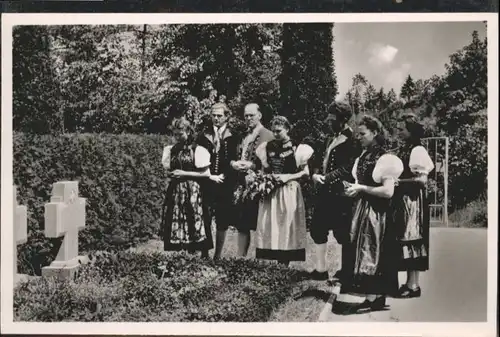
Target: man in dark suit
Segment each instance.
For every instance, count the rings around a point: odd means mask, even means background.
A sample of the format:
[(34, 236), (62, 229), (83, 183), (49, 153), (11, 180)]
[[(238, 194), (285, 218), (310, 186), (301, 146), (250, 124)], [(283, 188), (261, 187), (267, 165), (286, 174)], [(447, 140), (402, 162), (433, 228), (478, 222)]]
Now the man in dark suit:
[(312, 178), (316, 186), (317, 196), (310, 230), (310, 234), (316, 246), (316, 268), (311, 274), (311, 278), (317, 280), (328, 280), (329, 276), (326, 265), (326, 253), (328, 237), (330, 229), (339, 244), (343, 245), (342, 250), (342, 265), (349, 256), (345, 254), (344, 244), (349, 238), (349, 231), (352, 214), (352, 199), (344, 195), (344, 181), (353, 182), (352, 168), (359, 151), (353, 136), (353, 132), (347, 124), (352, 115), (351, 108), (347, 103), (335, 102), (328, 107), (328, 115), (325, 122), (329, 129), (330, 135), (322, 145), (322, 148), (316, 151), (317, 155), (312, 160)]
[(237, 158), (237, 151), (238, 141), (236, 136), (232, 132), (227, 124), (230, 114), (230, 110), (224, 102), (220, 102), (213, 105), (211, 109), (211, 119), (212, 123), (205, 128), (198, 138), (197, 143), (207, 149), (211, 156), (210, 173), (211, 171), (210, 181), (207, 185), (205, 197), (209, 201), (216, 224), (217, 229), (214, 259), (220, 258), (225, 241), (227, 229), (234, 221), (234, 209), (232, 199), (235, 180), (235, 175), (231, 167), (230, 163)]
[[(261, 120), (262, 116), (259, 106), (255, 103), (250, 103), (245, 106), (244, 113), (244, 117), (247, 128), (247, 131), (238, 146), (238, 158), (231, 163), (232, 168), (237, 172), (238, 178), (236, 189), (244, 189), (247, 182), (255, 172), (260, 169), (260, 161), (256, 158), (255, 149), (262, 143), (274, 139), (273, 133), (262, 125)], [(238, 255), (242, 256), (246, 256), (249, 248), (251, 231), (255, 231), (257, 225), (258, 209), (259, 206), (258, 201), (247, 201), (237, 205), (236, 214), (237, 212), (237, 220), (236, 227), (238, 231)]]

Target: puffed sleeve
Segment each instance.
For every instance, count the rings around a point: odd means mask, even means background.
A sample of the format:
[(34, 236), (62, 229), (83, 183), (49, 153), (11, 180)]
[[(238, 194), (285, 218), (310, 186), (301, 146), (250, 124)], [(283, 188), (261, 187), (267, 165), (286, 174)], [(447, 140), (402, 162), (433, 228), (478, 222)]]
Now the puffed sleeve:
[(297, 167), (301, 167), (307, 164), (309, 160), (312, 156), (314, 152), (313, 148), (310, 146), (306, 144), (299, 144), (296, 149), (295, 154), (295, 159)]
[(411, 152), (409, 162), (409, 166), (411, 171), (416, 174), (423, 174), (428, 175), (434, 168), (434, 164), (427, 151), (423, 146), (416, 146)]
[(402, 173), (404, 169), (402, 161), (396, 155), (392, 154), (383, 154), (378, 160), (372, 173), (372, 177), (375, 182), (380, 184), (383, 180), (388, 179), (397, 179)]
[(164, 147), (164, 148), (162, 156), (162, 164), (164, 167), (164, 168), (168, 170), (170, 167), (171, 153), (172, 145), (171, 145)]
[(195, 167), (198, 168), (206, 168), (210, 166), (210, 154), (207, 149), (201, 146), (196, 146), (194, 155), (194, 159)]
[(266, 168), (269, 167), (267, 160), (267, 149), (266, 151), (267, 146), (267, 142), (263, 142), (256, 148), (255, 153), (257, 157), (260, 161), (262, 165), (262, 167)]

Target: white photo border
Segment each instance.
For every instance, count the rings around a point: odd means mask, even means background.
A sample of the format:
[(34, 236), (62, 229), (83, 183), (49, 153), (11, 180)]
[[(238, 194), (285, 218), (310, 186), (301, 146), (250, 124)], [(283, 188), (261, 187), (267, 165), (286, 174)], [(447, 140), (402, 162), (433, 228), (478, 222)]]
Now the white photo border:
[[(498, 220), (497, 210), (498, 178), (498, 13), (425, 13), (403, 14), (396, 13), (354, 14), (317, 13), (311, 14), (280, 13), (272, 14), (103, 14), (45, 13), (41, 14), (11, 13), (2, 15), (2, 125), (1, 143), (2, 147), (1, 168), (1, 333), (30, 334), (80, 334), (191, 335), (226, 335), (327, 336), (369, 336), (496, 336), (497, 290), (497, 254)], [(12, 157), (13, 151), (12, 130), (12, 28), (17, 25), (113, 25), (168, 24), (253, 23), (358, 22), (456, 22), (461, 21), (487, 21), (488, 63), (488, 271), (488, 285), (487, 322), (481, 323), (361, 323), (167, 323), (29, 323), (13, 322), (13, 262), (12, 258), (13, 246), (13, 202), (12, 197), (13, 175)]]

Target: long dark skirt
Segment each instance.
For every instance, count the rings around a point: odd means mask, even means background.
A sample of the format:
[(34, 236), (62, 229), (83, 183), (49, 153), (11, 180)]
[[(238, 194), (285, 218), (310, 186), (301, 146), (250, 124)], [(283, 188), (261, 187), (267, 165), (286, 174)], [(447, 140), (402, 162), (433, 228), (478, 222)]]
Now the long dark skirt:
[(400, 258), (399, 267), (399, 271), (425, 271), (429, 269), (429, 236), (430, 218), (428, 202), (425, 189), (419, 189), (405, 194), (399, 194), (394, 205), (394, 213), (395, 211), (394, 222), (398, 228), (397, 237), (400, 247), (399, 254)]
[(356, 201), (354, 214), (352, 220), (350, 234), (350, 242), (345, 244), (345, 249), (343, 253), (347, 255), (343, 262), (341, 280), (342, 285), (341, 289), (342, 293), (348, 293), (362, 295), (375, 294), (393, 296), (398, 292), (397, 254), (397, 246), (392, 220), (388, 215), (389, 201), (384, 199), (369, 197), (362, 197)]
[(166, 192), (162, 215), (162, 223), (164, 243), (164, 250), (169, 251), (177, 251), (181, 250), (196, 251), (201, 251), (213, 249), (213, 241), (212, 237), (210, 209), (203, 199), (203, 192), (199, 182), (192, 180), (173, 180), (169, 185)]

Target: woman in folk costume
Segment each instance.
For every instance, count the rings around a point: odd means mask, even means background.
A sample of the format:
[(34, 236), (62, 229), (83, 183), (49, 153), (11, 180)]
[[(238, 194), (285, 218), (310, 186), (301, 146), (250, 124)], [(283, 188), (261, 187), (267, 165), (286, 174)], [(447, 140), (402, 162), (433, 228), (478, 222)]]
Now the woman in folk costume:
[(424, 133), (424, 129), (414, 114), (405, 114), (398, 123), (398, 131), (400, 138), (404, 141), (404, 145), (399, 148), (398, 155), (403, 161), (404, 169), (395, 191), (394, 202), (394, 221), (398, 229), (397, 238), (400, 244), (400, 254), (401, 258), (399, 270), (407, 272), (407, 281), (400, 289), (399, 297), (408, 298), (419, 297), (421, 293), (418, 280), (419, 272), (429, 270), (429, 237), (430, 217), (426, 190), (427, 176), (434, 169), (434, 165), (426, 149), (422, 146), (421, 139)]
[(176, 143), (165, 147), (163, 152), (162, 163), (166, 170), (170, 181), (166, 193), (162, 216), (162, 224), (164, 240), (164, 250), (171, 251), (186, 250), (190, 252), (201, 251), (203, 257), (208, 257), (208, 251), (213, 248), (210, 210), (203, 197), (202, 182), (210, 178), (210, 154), (204, 147), (196, 145), (193, 138), (193, 130), (189, 121), (184, 118), (173, 120), (173, 131)]
[(314, 151), (309, 145), (297, 144), (291, 140), (288, 134), (291, 126), (286, 117), (278, 116), (271, 121), (271, 129), (274, 133), (275, 139), (271, 141), (262, 143), (256, 150), (256, 154), (261, 162), (264, 173), (273, 175), (277, 180), (279, 184), (260, 199), (256, 235), (256, 258), (275, 260), (287, 265), (291, 261), (305, 261), (306, 227), (305, 207), (300, 184), (298, 180), (309, 175), (308, 162)]
[(274, 139), (272, 132), (264, 127), (261, 123), (262, 114), (258, 105), (254, 103), (250, 103), (245, 106), (244, 113), (244, 118), (247, 131), (237, 148), (238, 157), (230, 162), (231, 167), (236, 173), (236, 184), (234, 193), (235, 213), (235, 226), (238, 231), (238, 256), (246, 256), (249, 248), (251, 231), (255, 231), (257, 225), (258, 201), (251, 199), (246, 199), (241, 197), (247, 189), (247, 186), (255, 179), (255, 172), (259, 170), (260, 163), (256, 157), (255, 149), (262, 143)]
[(351, 254), (351, 258), (347, 259), (343, 272), (340, 276), (341, 292), (365, 296), (365, 301), (354, 309), (365, 309), (378, 310), (384, 308), (386, 296), (398, 293), (398, 276), (395, 264), (397, 252), (397, 247), (390, 209), (390, 204), (394, 191), (395, 182), (403, 170), (403, 164), (397, 156), (387, 153), (384, 149), (384, 129), (382, 123), (376, 118), (369, 116), (364, 116), (358, 125), (358, 136), (363, 150), (360, 156), (355, 161), (352, 171), (355, 183), (346, 183), (346, 195), (355, 198), (355, 207), (351, 225), (349, 242), (346, 248), (346, 253)]

